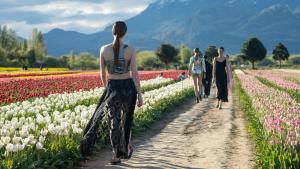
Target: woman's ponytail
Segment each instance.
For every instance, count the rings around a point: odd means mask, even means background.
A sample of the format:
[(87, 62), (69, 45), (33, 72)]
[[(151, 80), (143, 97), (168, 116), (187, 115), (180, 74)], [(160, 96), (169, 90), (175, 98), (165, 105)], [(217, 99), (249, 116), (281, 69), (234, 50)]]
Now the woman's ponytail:
[(120, 42), (120, 38), (121, 38), (126, 34), (127, 30), (127, 24), (126, 26), (125, 22), (121, 21), (117, 21), (113, 26), (112, 30), (113, 34), (116, 37), (114, 42), (113, 43), (114, 60), (114, 64), (115, 66), (118, 65), (118, 58), (120, 50), (121, 45)]

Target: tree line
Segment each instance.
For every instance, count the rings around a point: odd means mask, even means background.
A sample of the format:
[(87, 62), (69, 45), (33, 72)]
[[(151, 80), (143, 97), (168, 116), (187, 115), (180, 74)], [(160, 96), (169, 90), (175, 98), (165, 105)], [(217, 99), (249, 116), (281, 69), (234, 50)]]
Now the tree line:
[(12, 29), (5, 26), (1, 26), (0, 24), (0, 66), (6, 66), (4, 67), (13, 66), (17, 67), (22, 66), (26, 66), (36, 67), (41, 64), (45, 61), (45, 57), (47, 53), (44, 42), (43, 35), (41, 32), (36, 29), (33, 29), (29, 40), (23, 39), (22, 39), (16, 35), (18, 34)]
[[(48, 56), (42, 32), (35, 28), (32, 31), (29, 40), (20, 38), (14, 30), (5, 26), (0, 26), (0, 66), (5, 67), (20, 67), (24, 66), (31, 67), (61, 67), (73, 69), (97, 69), (99, 65), (99, 59), (92, 54), (85, 52), (78, 54), (76, 54), (72, 51), (68, 54), (57, 57)], [(138, 65), (140, 70), (162, 69), (166, 68), (187, 69), (187, 65), (191, 56), (191, 49), (186, 45), (180, 45), (178, 48), (170, 44), (161, 44), (155, 52), (138, 52)], [(267, 51), (262, 42), (256, 38), (250, 38), (244, 42), (241, 52), (238, 56), (238, 59), (251, 63), (253, 68), (255, 67), (255, 63), (266, 58)], [(282, 43), (278, 43), (273, 50), (273, 59), (279, 61), (280, 67), (283, 60), (288, 60), (290, 55), (288, 50)], [(204, 52), (204, 56), (211, 58), (218, 56), (217, 50), (217, 46), (209, 46)]]
[[(170, 44), (162, 44), (156, 51), (155, 53), (159, 60), (165, 64), (166, 68), (168, 68), (171, 63), (178, 64), (176, 63), (186, 64), (188, 63), (190, 56), (191, 58), (191, 53), (190, 49), (186, 46), (185, 45), (181, 45), (179, 49), (178, 49)], [(267, 54), (267, 50), (259, 39), (255, 38), (248, 38), (244, 43), (241, 49), (241, 52), (237, 57), (243, 61), (247, 61), (251, 63), (253, 70), (255, 67), (255, 62), (260, 61), (266, 58)], [(275, 47), (272, 52), (273, 59), (276, 61), (279, 61), (279, 66), (281, 69), (282, 62), (289, 59), (290, 55), (288, 50), (283, 43), (279, 42)], [(218, 51), (216, 46), (209, 46), (205, 51), (204, 56), (211, 60), (215, 57), (219, 56), (218, 55)]]
[(92, 54), (85, 52), (79, 54), (75, 54), (72, 50), (69, 54), (58, 57), (54, 57), (47, 55), (47, 50), (45, 45), (44, 38), (42, 32), (35, 28), (32, 31), (29, 40), (18, 37), (17, 33), (12, 29), (5, 26), (0, 26), (0, 67), (31, 67), (35, 68), (40, 67), (61, 67), (73, 69), (94, 69), (98, 68), (99, 60)]

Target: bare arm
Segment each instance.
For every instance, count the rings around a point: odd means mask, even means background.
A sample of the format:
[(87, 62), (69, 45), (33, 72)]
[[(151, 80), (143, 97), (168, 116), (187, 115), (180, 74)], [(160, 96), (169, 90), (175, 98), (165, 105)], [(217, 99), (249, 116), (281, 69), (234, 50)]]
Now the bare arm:
[(228, 59), (226, 57), (226, 67), (227, 75), (229, 78), (230, 81), (232, 77), (232, 74), (230, 64)]
[(105, 65), (104, 54), (103, 56), (104, 51), (103, 46), (100, 50), (100, 73), (103, 85), (106, 86), (107, 86), (107, 79)]
[(135, 86), (138, 94), (140, 95), (141, 93), (141, 89), (139, 76), (137, 68), (136, 59), (136, 53), (134, 49), (132, 51), (131, 64), (130, 62), (132, 77), (134, 81)]
[(192, 70), (193, 61), (193, 57), (191, 57), (189, 63), (189, 67), (188, 65), (189, 69), (189, 76), (191, 74)]
[(212, 77), (213, 81), (215, 81), (216, 67), (216, 58), (214, 58), (213, 61), (213, 73), (212, 71), (213, 79)]

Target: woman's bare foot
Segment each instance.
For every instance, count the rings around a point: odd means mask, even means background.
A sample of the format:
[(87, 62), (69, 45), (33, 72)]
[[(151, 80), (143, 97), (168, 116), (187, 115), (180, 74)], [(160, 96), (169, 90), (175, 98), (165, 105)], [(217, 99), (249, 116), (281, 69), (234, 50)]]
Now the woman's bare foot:
[(112, 158), (111, 161), (111, 165), (116, 165), (121, 164), (121, 159), (119, 158)]
[(219, 110), (223, 109), (222, 108), (222, 102), (220, 102), (219, 106)]
[(220, 104), (219, 106), (219, 102), (217, 102), (216, 107), (217, 108), (219, 108)]
[(119, 158), (117, 158), (117, 153), (116, 155), (115, 151), (113, 151), (113, 155), (110, 162), (111, 162), (112, 165), (117, 165), (121, 163), (121, 159)]

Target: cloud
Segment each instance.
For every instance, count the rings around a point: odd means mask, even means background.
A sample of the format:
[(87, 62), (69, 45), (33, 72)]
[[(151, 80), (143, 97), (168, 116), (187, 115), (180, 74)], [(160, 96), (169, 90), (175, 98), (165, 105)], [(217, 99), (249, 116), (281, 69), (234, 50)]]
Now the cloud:
[(106, 15), (118, 13), (129, 13), (136, 14), (140, 12), (146, 8), (146, 4), (142, 4), (137, 6), (132, 4), (130, 6), (126, 6), (123, 1), (123, 3), (117, 4), (112, 1), (100, 3), (89, 2), (71, 1), (73, 2), (65, 1), (59, 1), (55, 2), (52, 2), (45, 4), (26, 6), (17, 7), (13, 9), (9, 9), (9, 10), (14, 11), (23, 11), (28, 12), (32, 11), (42, 13), (56, 13), (60, 15), (60, 17), (65, 17), (77, 15), (82, 15), (99, 14)]
[(99, 28), (104, 28), (102, 27), (106, 26), (108, 21), (90, 20), (81, 20), (75, 19), (77, 20), (56, 21), (58, 22), (49, 23), (29, 24), (25, 21), (13, 21), (5, 23), (4, 24), (11, 28), (13, 28), (17, 33), (23, 37), (28, 38), (32, 30), (32, 28), (39, 28), (37, 29), (44, 31), (42, 32), (47, 32), (55, 28), (61, 28), (65, 30), (73, 30), (84, 33), (89, 33), (99, 31)]
[(42, 1), (36, 0), (28, 0), (24, 2), (23, 0), (1, 0), (0, 5), (0, 23), (7, 25), (16, 30), (19, 35), (26, 37), (28, 37), (31, 31), (34, 27), (46, 32), (54, 28), (61, 28), (67, 30), (72, 30), (84, 33), (92, 33), (101, 30), (106, 26), (116, 20), (124, 20), (136, 15), (145, 9), (149, 4), (156, 0), (91, 0), (87, 1), (81, 0), (68, 0), (54, 1), (46, 0)]

